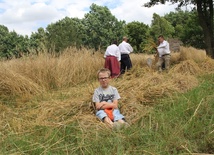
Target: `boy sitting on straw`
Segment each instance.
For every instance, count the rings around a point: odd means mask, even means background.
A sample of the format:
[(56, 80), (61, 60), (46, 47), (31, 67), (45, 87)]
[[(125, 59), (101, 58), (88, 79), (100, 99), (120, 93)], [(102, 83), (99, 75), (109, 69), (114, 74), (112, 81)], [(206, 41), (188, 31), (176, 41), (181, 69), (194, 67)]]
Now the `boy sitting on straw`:
[(125, 125), (125, 126), (129, 125), (125, 122), (125, 119), (123, 115), (120, 112), (118, 108), (118, 99), (120, 99), (120, 96), (116, 88), (109, 85), (110, 80), (111, 76), (110, 78), (111, 73), (109, 69), (105, 68), (99, 70), (97, 75), (100, 83), (100, 86), (96, 89), (95, 89), (93, 97), (93, 102), (95, 102), (96, 110), (96, 116), (105, 123), (109, 125), (111, 127), (119, 128), (123, 126), (120, 125)]

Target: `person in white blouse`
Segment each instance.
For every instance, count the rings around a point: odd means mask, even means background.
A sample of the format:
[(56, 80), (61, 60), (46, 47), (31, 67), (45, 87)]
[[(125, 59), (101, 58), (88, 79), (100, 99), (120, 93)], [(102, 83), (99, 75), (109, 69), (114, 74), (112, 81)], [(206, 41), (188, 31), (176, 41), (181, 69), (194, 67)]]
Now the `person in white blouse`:
[(121, 59), (121, 57), (119, 49), (117, 45), (117, 40), (114, 40), (111, 45), (108, 46), (106, 50), (104, 55), (105, 61), (104, 67), (109, 69), (111, 72), (111, 78), (114, 78), (119, 76), (120, 74), (120, 67), (119, 62)]
[(162, 65), (163, 67), (163, 63), (166, 70), (167, 71), (169, 70), (170, 64), (170, 51), (169, 44), (164, 38), (161, 34), (158, 38), (159, 43), (159, 47), (158, 45), (157, 50), (159, 57), (158, 61), (156, 65), (159, 72), (162, 72), (163, 68)]
[(132, 51), (133, 53), (133, 49), (131, 45), (127, 42), (128, 40), (128, 38), (124, 36), (123, 39), (123, 40), (119, 45), (119, 47), (118, 45), (120, 51), (121, 57), (120, 66), (120, 70), (121, 74), (124, 74), (126, 70), (130, 70), (132, 67), (132, 63), (129, 55)]

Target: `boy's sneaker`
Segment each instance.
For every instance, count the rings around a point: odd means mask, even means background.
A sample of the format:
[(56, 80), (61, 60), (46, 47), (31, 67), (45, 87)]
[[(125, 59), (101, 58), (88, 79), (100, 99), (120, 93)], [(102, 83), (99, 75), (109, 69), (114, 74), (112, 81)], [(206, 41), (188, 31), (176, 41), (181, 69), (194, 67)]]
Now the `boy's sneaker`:
[(124, 128), (127, 128), (131, 126), (126, 122), (124, 123), (122, 124), (124, 124)]
[(113, 126), (113, 130), (119, 130), (124, 128), (128, 128), (130, 125), (126, 122), (122, 123), (118, 122), (114, 122)]
[(121, 123), (117, 122), (114, 122), (113, 126), (113, 130), (120, 130), (121, 128)]

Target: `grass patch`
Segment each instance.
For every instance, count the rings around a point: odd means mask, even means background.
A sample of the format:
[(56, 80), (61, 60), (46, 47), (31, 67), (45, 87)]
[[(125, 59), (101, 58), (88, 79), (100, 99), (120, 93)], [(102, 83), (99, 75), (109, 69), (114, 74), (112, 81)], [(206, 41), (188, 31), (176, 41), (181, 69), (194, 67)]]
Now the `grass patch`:
[[(213, 92), (214, 88), (214, 79), (213, 74), (204, 76), (202, 82), (199, 86), (188, 92), (184, 94), (180, 94), (177, 96), (170, 99), (166, 99), (162, 100), (160, 104), (157, 105), (151, 115), (152, 129), (154, 141), (159, 138), (160, 142), (155, 145), (157, 146), (161, 146), (161, 151), (155, 153), (166, 154), (194, 153), (214, 153), (214, 116), (213, 114), (214, 108), (213, 102), (214, 98)], [(149, 124), (146, 125), (149, 126)]]

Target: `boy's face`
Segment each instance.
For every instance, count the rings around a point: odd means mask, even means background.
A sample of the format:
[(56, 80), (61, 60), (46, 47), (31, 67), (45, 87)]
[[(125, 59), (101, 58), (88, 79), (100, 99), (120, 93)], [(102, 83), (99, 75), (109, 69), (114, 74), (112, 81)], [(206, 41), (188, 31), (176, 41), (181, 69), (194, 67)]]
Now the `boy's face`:
[(100, 72), (98, 78), (99, 81), (102, 88), (107, 88), (109, 84), (110, 78), (109, 74), (106, 72)]

